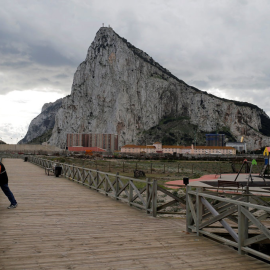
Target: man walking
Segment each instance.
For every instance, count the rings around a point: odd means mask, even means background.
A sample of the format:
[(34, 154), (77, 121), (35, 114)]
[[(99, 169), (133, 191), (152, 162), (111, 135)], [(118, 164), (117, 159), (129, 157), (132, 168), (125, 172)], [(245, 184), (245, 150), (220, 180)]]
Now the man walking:
[(13, 194), (10, 190), (8, 184), (8, 177), (5, 168), (5, 167), (0, 161), (0, 186), (5, 195), (7, 196), (10, 202), (11, 203), (9, 207), (6, 207), (9, 209), (16, 208), (18, 205)]

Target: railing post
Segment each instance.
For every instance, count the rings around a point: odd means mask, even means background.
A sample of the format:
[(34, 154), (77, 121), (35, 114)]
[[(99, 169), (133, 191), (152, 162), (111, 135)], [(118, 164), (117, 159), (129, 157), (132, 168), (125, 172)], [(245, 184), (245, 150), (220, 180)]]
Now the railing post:
[(108, 196), (108, 181), (106, 177), (105, 178), (105, 195)]
[(242, 206), (240, 205), (238, 205), (238, 253), (242, 255), (246, 253), (240, 249), (244, 246), (245, 236), (245, 216), (242, 212), (241, 210)]
[[(248, 233), (249, 221), (247, 217), (243, 214), (241, 210), (243, 206), (239, 205), (238, 206), (238, 245), (238, 253), (242, 255), (243, 255), (246, 253), (241, 249), (244, 245), (245, 240), (248, 239)], [(246, 197), (245, 201), (248, 202), (249, 202), (249, 187), (247, 186), (245, 187), (246, 191), (245, 190)], [(248, 207), (244, 207), (248, 210), (250, 209)]]
[(75, 181), (74, 176), (74, 164), (72, 164), (72, 180)]
[(115, 191), (116, 189), (115, 195), (115, 199), (118, 200), (119, 186), (119, 177), (118, 179), (119, 171), (118, 173), (117, 171), (116, 176), (115, 182), (116, 180), (116, 186)]
[(157, 180), (153, 180), (152, 189), (152, 216), (155, 217), (157, 216)]
[(192, 218), (191, 209), (189, 203), (189, 198), (188, 200), (189, 196), (190, 187), (188, 184), (186, 187), (186, 232), (192, 232), (192, 230), (188, 227), (192, 225)]
[(96, 170), (97, 186), (96, 191), (98, 191), (99, 179), (99, 170)]
[(132, 204), (131, 205), (133, 198), (133, 188), (131, 184), (132, 181), (133, 183), (133, 181), (129, 179), (129, 198), (128, 199), (130, 207)]
[(202, 235), (199, 232), (199, 226), (201, 222), (202, 218), (202, 212), (203, 206), (200, 199), (199, 192), (202, 192), (202, 188), (198, 187), (196, 189), (196, 228), (197, 236), (198, 236)]
[(150, 191), (151, 187), (150, 180), (148, 177), (146, 180), (147, 181), (146, 186), (146, 213), (148, 214), (150, 213), (149, 209), (150, 201), (149, 199), (151, 195), (149, 194), (151, 194)]
[(65, 174), (65, 164), (63, 163), (61, 164), (62, 168), (62, 174), (65, 178), (66, 175)]

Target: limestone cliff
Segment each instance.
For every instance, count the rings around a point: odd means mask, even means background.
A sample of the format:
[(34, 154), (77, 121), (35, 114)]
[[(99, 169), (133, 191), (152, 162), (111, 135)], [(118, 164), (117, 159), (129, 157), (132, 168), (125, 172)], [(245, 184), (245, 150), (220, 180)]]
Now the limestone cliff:
[[(159, 124), (161, 119), (181, 117), (187, 119), (188, 123), (196, 127), (197, 132), (209, 132), (217, 130), (226, 130), (238, 140), (244, 134), (250, 150), (269, 144), (269, 135), (270, 119), (260, 108), (251, 104), (222, 99), (206, 93), (188, 85), (174, 76), (166, 69), (161, 66), (144, 52), (136, 48), (110, 28), (102, 27), (97, 33), (95, 38), (88, 50), (86, 58), (79, 66), (74, 76), (71, 95), (63, 99), (62, 106), (57, 113), (50, 143), (61, 147), (65, 146), (67, 133), (81, 132), (104, 133), (119, 133), (120, 146), (129, 143), (136, 143), (144, 140), (145, 131)], [(179, 130), (183, 127), (179, 126)]]
[(62, 104), (62, 99), (59, 99), (54, 102), (47, 103), (43, 105), (41, 113), (35, 118), (32, 120), (29, 126), (27, 133), (24, 138), (20, 141), (19, 140), (18, 144), (25, 144), (33, 142), (37, 137), (41, 140), (41, 136), (45, 134), (47, 135), (40, 141), (35, 141), (35, 143), (40, 143), (46, 140), (48, 140), (51, 135), (51, 132), (55, 124), (55, 116)]

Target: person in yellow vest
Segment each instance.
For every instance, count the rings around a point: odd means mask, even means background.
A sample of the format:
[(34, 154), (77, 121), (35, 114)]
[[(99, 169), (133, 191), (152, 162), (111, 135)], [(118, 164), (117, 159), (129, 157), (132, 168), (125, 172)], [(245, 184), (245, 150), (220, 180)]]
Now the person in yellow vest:
[(9, 188), (8, 183), (8, 178), (6, 170), (4, 165), (0, 162), (0, 186), (5, 195), (7, 196), (11, 204), (7, 208), (9, 209), (16, 208), (18, 205), (16, 200), (13, 194)]

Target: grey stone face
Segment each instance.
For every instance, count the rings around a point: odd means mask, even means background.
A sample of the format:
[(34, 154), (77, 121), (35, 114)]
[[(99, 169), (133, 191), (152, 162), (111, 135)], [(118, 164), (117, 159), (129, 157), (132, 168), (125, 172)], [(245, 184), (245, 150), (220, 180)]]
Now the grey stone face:
[(42, 108), (42, 112), (35, 118), (32, 120), (29, 126), (27, 133), (24, 138), (20, 141), (19, 140), (18, 144), (25, 144), (42, 135), (48, 131), (49, 130), (53, 129), (55, 122), (55, 116), (62, 104), (62, 99), (58, 99), (58, 100), (52, 103), (48, 103), (44, 104)]
[(191, 124), (197, 125), (199, 130), (206, 132), (215, 131), (217, 127), (229, 130), (239, 141), (243, 134), (250, 150), (269, 144), (269, 137), (265, 136), (261, 121), (261, 114), (269, 125), (270, 123), (269, 117), (260, 109), (252, 104), (236, 102), (222, 99), (215, 97), (188, 85), (174, 76), (167, 70), (154, 61), (150, 56), (133, 46), (124, 39), (120, 37), (110, 28), (101, 27), (87, 52), (86, 60), (80, 64), (74, 76), (71, 95), (63, 99), (62, 106), (58, 111), (55, 118), (55, 123), (50, 143), (64, 148), (67, 133), (118, 133), (120, 146), (132, 143), (136, 144), (144, 131), (158, 124), (163, 117), (188, 117)]

